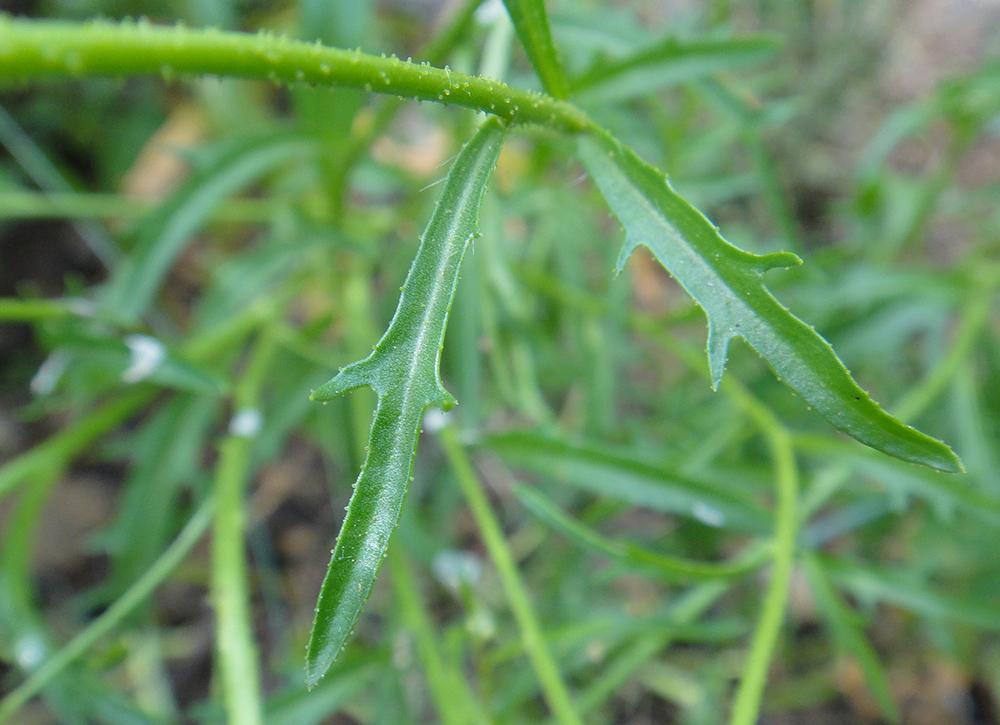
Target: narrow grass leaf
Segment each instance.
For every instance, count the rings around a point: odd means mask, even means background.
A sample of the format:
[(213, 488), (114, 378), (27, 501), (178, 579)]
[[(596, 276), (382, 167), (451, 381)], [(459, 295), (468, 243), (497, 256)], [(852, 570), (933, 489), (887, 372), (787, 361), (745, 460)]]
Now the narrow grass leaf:
[(350, 635), (367, 598), (398, 519), (410, 477), (420, 425), (425, 408), (431, 404), (447, 410), (457, 402), (444, 388), (439, 375), (441, 350), (462, 258), (478, 232), (478, 208), (507, 131), (503, 123), (491, 118), (461, 151), (446, 179), (443, 190), (402, 289), (396, 313), (370, 357), (343, 368), (336, 377), (313, 392), (312, 400), (325, 401), (362, 386), (370, 386), (379, 397), (370, 433), (368, 454), (355, 488), (321, 591), (307, 651), (307, 682), (311, 687), (325, 674)]
[(533, 67), (538, 75), (546, 92), (558, 99), (565, 99), (569, 94), (569, 87), (565, 72), (559, 59), (553, 42), (543, 0), (503, 0), (519, 38)]
[(714, 389), (718, 386), (725, 368), (729, 341), (742, 336), (768, 363), (775, 373), (838, 429), (865, 444), (889, 455), (949, 472), (963, 471), (960, 461), (949, 447), (890, 416), (860, 388), (826, 341), (816, 331), (793, 315), (772, 296), (760, 279), (766, 270), (798, 264), (802, 261), (792, 253), (750, 254), (728, 243), (709, 220), (674, 191), (665, 176), (602, 130), (596, 129), (579, 140), (579, 156), (615, 214), (626, 229), (626, 241), (618, 262), (621, 269), (637, 246), (646, 246), (703, 309), (708, 319), (708, 356)]
[(269, 699), (266, 705), (266, 722), (270, 725), (318, 725), (324, 722), (329, 722), (344, 705), (364, 691), (379, 675), (382, 669), (391, 666), (387, 661), (367, 661), (352, 667), (343, 669), (311, 691), (303, 689), (290, 690)]
[(701, 38), (689, 41), (671, 36), (622, 58), (611, 58), (600, 54), (585, 72), (571, 81), (570, 88), (574, 95), (584, 93), (605, 102), (649, 94), (672, 84), (693, 79), (730, 68), (741, 68), (774, 55), (783, 46), (779, 37), (766, 35), (737, 38)]
[(874, 600), (891, 604), (919, 615), (938, 620), (946, 620), (993, 632), (1000, 631), (1000, 607), (991, 603), (941, 594), (925, 587), (899, 572), (843, 560), (823, 557), (819, 561), (834, 581), (863, 600)]
[(135, 582), (106, 610), (68, 643), (48, 658), (31, 674), (29, 678), (0, 701), (0, 723), (6, 722), (22, 707), (100, 639), (109, 633), (139, 605), (145, 601), (187, 555), (211, 523), (212, 499), (207, 499), (198, 508), (175, 539)]
[(193, 173), (173, 196), (139, 225), (135, 249), (119, 266), (104, 292), (101, 302), (106, 315), (126, 324), (133, 324), (142, 318), (175, 259), (225, 198), (290, 159), (306, 155), (312, 146), (307, 140), (284, 132), (232, 142), (214, 154), (212, 162)]
[(835, 590), (816, 556), (809, 555), (804, 558), (804, 566), (818, 610), (826, 621), (838, 648), (854, 657), (863, 672), (868, 687), (886, 718), (893, 723), (899, 722), (901, 717), (899, 710), (892, 697), (885, 671), (873, 647), (864, 634), (859, 617), (849, 609)]
[(536, 491), (522, 486), (515, 486), (514, 493), (532, 514), (585, 547), (634, 568), (639, 568), (660, 578), (670, 581), (684, 581), (734, 577), (751, 571), (763, 561), (763, 555), (730, 564), (702, 563), (664, 555), (628, 541), (618, 541), (607, 538), (562, 511), (548, 498)]
[(770, 515), (751, 500), (712, 486), (593, 445), (570, 443), (527, 432), (511, 432), (489, 437), (484, 441), (486, 446), (510, 462), (523, 466), (561, 482), (596, 494), (662, 512), (673, 513), (717, 526), (764, 534), (771, 531), (773, 525)]

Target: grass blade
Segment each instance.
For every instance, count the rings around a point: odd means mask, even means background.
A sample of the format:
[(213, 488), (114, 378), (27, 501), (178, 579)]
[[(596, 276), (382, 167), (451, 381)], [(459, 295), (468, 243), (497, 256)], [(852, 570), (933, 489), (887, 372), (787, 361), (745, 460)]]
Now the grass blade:
[(452, 426), (446, 426), (439, 431), (439, 439), (477, 524), (478, 529), (491, 558), (497, 568), (504, 590), (520, 629), (522, 643), (538, 678), (543, 693), (556, 721), (562, 725), (579, 725), (582, 721), (550, 650), (524, 583), (519, 574), (513, 554), (505, 539), (500, 523), (493, 511), (482, 485)]
[(995, 603), (944, 595), (926, 588), (914, 582), (912, 578), (888, 569), (824, 557), (820, 562), (833, 580), (862, 600), (875, 600), (891, 604), (927, 618), (956, 622), (991, 632), (1000, 631), (1000, 608)]
[(173, 542), (131, 587), (105, 611), (67, 644), (47, 660), (23, 683), (5, 697), (0, 704), (0, 723), (6, 722), (32, 697), (39, 692), (54, 678), (102, 637), (108, 633), (131, 612), (151, 595), (156, 588), (185, 557), (202, 536), (211, 521), (213, 501), (208, 498), (195, 512)]
[(886, 454), (948, 472), (962, 472), (961, 462), (948, 446), (908, 426), (885, 412), (860, 388), (827, 342), (812, 328), (794, 316), (771, 295), (760, 280), (764, 272), (772, 268), (793, 266), (801, 261), (792, 253), (752, 254), (736, 248), (720, 236), (715, 225), (674, 191), (665, 176), (603, 131), (596, 130), (580, 139), (579, 153), (584, 165), (626, 230), (626, 241), (619, 259), (620, 269), (637, 246), (646, 246), (704, 310), (708, 320), (708, 354), (714, 389), (719, 385), (725, 367), (729, 341), (742, 336), (768, 362), (772, 369), (835, 427), (859, 441)]
[(744, 68), (749, 64), (769, 57), (781, 48), (782, 43), (778, 37), (763, 35), (741, 38), (683, 40), (671, 36), (619, 60), (599, 55), (588, 70), (572, 81), (571, 89), (574, 94), (585, 92), (604, 103), (650, 93), (673, 83), (698, 77), (729, 68)]
[(840, 649), (854, 656), (864, 675), (868, 687), (886, 718), (894, 723), (899, 722), (901, 715), (891, 695), (885, 672), (874, 649), (859, 627), (858, 618), (841, 599), (830, 582), (817, 557), (811, 554), (804, 558), (803, 562), (818, 609), (828, 624), (834, 639)]
[(765, 511), (751, 501), (705, 483), (682, 477), (671, 471), (656, 467), (592, 445), (572, 444), (525, 432), (510, 432), (485, 439), (486, 445), (505, 459), (551, 477), (561, 482), (599, 495), (664, 512), (674, 513), (715, 525), (722, 524), (729, 528), (764, 533), (771, 529), (771, 518)]
[(224, 198), (280, 164), (307, 153), (312, 146), (305, 140), (284, 133), (239, 140), (222, 149), (210, 165), (196, 172), (170, 200), (154, 212), (139, 228), (137, 245), (130, 256), (118, 267), (104, 294), (102, 305), (106, 312), (124, 323), (135, 323), (143, 316), (173, 261)]
[(541, 520), (585, 547), (632, 567), (639, 567), (669, 581), (681, 581), (735, 577), (750, 572), (761, 564), (765, 558), (763, 550), (759, 550), (753, 555), (731, 563), (703, 563), (664, 555), (628, 541), (616, 541), (603, 536), (587, 526), (567, 515), (547, 498), (536, 491), (522, 486), (515, 486), (514, 493), (530, 512)]
[(425, 408), (431, 404), (448, 410), (456, 402), (439, 381), (440, 355), (461, 261), (472, 239), (478, 234), (478, 209), (507, 131), (503, 123), (491, 118), (456, 158), (402, 290), (397, 310), (385, 334), (368, 358), (343, 368), (336, 377), (313, 392), (312, 400), (325, 401), (362, 386), (372, 387), (379, 397), (370, 433), (369, 450), (355, 489), (321, 590), (306, 659), (307, 682), (311, 687), (324, 675), (346, 642), (368, 597), (398, 518), (410, 477), (419, 428)]
[(546, 92), (558, 99), (565, 99), (569, 94), (569, 85), (553, 43), (543, 0), (503, 0), (518, 36)]

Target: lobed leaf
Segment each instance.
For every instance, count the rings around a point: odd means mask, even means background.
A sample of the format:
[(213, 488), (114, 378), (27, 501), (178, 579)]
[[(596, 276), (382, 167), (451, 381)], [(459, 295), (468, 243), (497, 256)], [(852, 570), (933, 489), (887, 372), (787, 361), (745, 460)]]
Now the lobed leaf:
[(556, 52), (553, 42), (543, 0), (503, 0), (518, 36), (546, 92), (558, 99), (565, 99), (569, 94), (569, 87), (565, 72)]
[(961, 462), (948, 446), (902, 423), (881, 409), (855, 381), (829, 345), (815, 330), (797, 318), (771, 295), (760, 279), (766, 270), (802, 263), (794, 254), (782, 252), (763, 255), (750, 254), (728, 243), (708, 219), (676, 193), (662, 173), (646, 163), (603, 130), (594, 129), (578, 141), (579, 156), (626, 232), (626, 240), (619, 259), (619, 270), (638, 246), (645, 246), (698, 303), (708, 317), (708, 354), (713, 388), (717, 388), (724, 371), (729, 341), (742, 336), (768, 363), (775, 373), (838, 429), (865, 444), (889, 455), (949, 472), (962, 472)]
[(367, 457), (355, 486), (320, 594), (307, 651), (307, 684), (312, 687), (328, 670), (350, 635), (367, 598), (386, 551), (392, 530), (397, 524), (410, 477), (422, 417), (426, 406), (435, 405), (447, 410), (457, 402), (442, 386), (439, 372), (441, 351), (462, 257), (478, 231), (478, 213), (483, 194), (508, 129), (494, 118), (487, 120), (455, 160), (402, 289), (397, 309), (384, 335), (367, 358), (343, 368), (331, 381), (313, 391), (312, 400), (326, 401), (354, 389), (369, 385), (379, 396), (370, 436)]

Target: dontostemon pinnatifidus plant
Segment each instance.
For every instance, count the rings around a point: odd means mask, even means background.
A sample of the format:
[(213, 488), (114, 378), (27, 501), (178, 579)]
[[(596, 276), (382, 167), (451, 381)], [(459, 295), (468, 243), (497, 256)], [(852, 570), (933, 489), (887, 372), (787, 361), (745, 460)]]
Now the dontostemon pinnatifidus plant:
[[(580, 161), (627, 233), (618, 268), (643, 245), (702, 308), (708, 320), (708, 370), (712, 389), (721, 384), (730, 340), (744, 338), (782, 380), (837, 429), (883, 454), (946, 472), (962, 471), (958, 457), (944, 444), (891, 417), (860, 388), (828, 343), (775, 299), (762, 282), (766, 271), (800, 264), (793, 253), (750, 254), (729, 243), (709, 219), (677, 193), (667, 179), (572, 102), (574, 94), (597, 93), (618, 83), (643, 82), (643, 72), (684, 54), (704, 62), (750, 59), (774, 50), (771, 38), (737, 40), (718, 51), (711, 41), (686, 45), (674, 41), (655, 45), (626, 60), (606, 61), (571, 79), (560, 62), (541, 0), (506, 0), (511, 21), (545, 92), (530, 91), (434, 65), (287, 39), (280, 36), (158, 26), (144, 21), (71, 23), (0, 18), (0, 80), (30, 84), (47, 78), (167, 74), (172, 77), (219, 76), (348, 88), (474, 109), (487, 115), (454, 160), (405, 281), (390, 325), (367, 358), (343, 367), (330, 382), (312, 391), (311, 399), (324, 402), (360, 387), (372, 387), (378, 398), (363, 464), (321, 589), (306, 659), (307, 683), (314, 686), (334, 663), (360, 616), (400, 516), (412, 469), (421, 422), (429, 406), (447, 410), (456, 403), (440, 381), (440, 359), (463, 258), (478, 234), (480, 204), (505, 139), (520, 127), (537, 126), (575, 138)], [(777, 530), (772, 545), (753, 548), (731, 564), (707, 564), (666, 557), (629, 545), (602, 540), (527, 489), (518, 494), (538, 516), (609, 555), (683, 579), (715, 579), (741, 575), (771, 558), (775, 570), (733, 710), (733, 722), (753, 722), (782, 618), (796, 543), (796, 474), (787, 434), (770, 412), (734, 383), (732, 394), (766, 434), (775, 465), (778, 490)], [(148, 244), (138, 243), (117, 267), (98, 302), (97, 317), (128, 330), (146, 316), (155, 293), (192, 229), (179, 219)], [(221, 544), (219, 585), (220, 653), (228, 707), (235, 713), (256, 696), (245, 680), (255, 677), (252, 652), (239, 644), (249, 630), (245, 589), (231, 575), (246, 566), (231, 544)], [(231, 175), (222, 177), (201, 200), (205, 204), (284, 161), (312, 153), (310, 140), (259, 137), (232, 149)], [(242, 522), (233, 512), (240, 493), (248, 439), (237, 424), (222, 446), (216, 514), (216, 541), (240, 534)], [(579, 719), (541, 644), (524, 635), (551, 708), (562, 722)], [(239, 411), (251, 411), (263, 388), (263, 373), (273, 352), (274, 339), (258, 340), (244, 380), (232, 391)], [(6, 715), (54, 674), (37, 674), (0, 713)], [(463, 453), (448, 430), (441, 437), (462, 481)], [(129, 411), (146, 401), (139, 395), (126, 399)], [(477, 522), (489, 528), (489, 514), (480, 507)], [(840, 604), (820, 585), (830, 607)], [(478, 3), (466, 3), (465, 21)], [(247, 722), (261, 717), (251, 706)], [(99, 435), (97, 421), (86, 435)]]

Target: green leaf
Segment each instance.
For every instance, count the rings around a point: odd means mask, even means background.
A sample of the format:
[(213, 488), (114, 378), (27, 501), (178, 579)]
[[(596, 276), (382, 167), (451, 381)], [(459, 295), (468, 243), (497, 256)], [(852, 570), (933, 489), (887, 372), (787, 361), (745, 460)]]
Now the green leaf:
[(901, 716), (890, 692), (885, 672), (874, 649), (863, 633), (859, 617), (844, 603), (830, 582), (818, 558), (814, 555), (807, 555), (803, 563), (818, 610), (826, 621), (838, 648), (854, 656), (864, 675), (869, 688), (886, 718), (892, 722), (899, 722)]
[(484, 442), (489, 448), (503, 457), (561, 482), (596, 494), (658, 511), (672, 513), (732, 529), (764, 533), (770, 532), (773, 526), (770, 515), (752, 501), (710, 484), (681, 476), (675, 472), (657, 467), (593, 445), (568, 443), (530, 432), (510, 432), (487, 438)]
[(369, 595), (392, 533), (397, 523), (410, 477), (417, 439), (424, 410), (431, 404), (447, 410), (457, 402), (444, 388), (439, 376), (440, 354), (463, 255), (478, 232), (479, 205), (507, 131), (501, 122), (490, 118), (460, 153), (452, 167), (403, 287), (395, 315), (371, 355), (342, 369), (331, 381), (313, 391), (312, 400), (325, 401), (362, 386), (370, 386), (379, 396), (370, 434), (368, 454), (355, 488), (320, 594), (306, 658), (307, 684), (312, 686), (325, 674), (348, 638)]
[(139, 225), (137, 246), (116, 270), (103, 295), (102, 306), (106, 313), (126, 324), (132, 324), (142, 318), (173, 262), (225, 197), (245, 186), (277, 166), (295, 157), (305, 156), (313, 147), (309, 140), (283, 133), (238, 140), (218, 150), (211, 162), (194, 173), (172, 197)]
[(932, 620), (947, 620), (991, 632), (1000, 631), (1000, 609), (994, 601), (984, 601), (941, 594), (925, 587), (907, 573), (840, 559), (821, 557), (820, 562), (825, 570), (833, 580), (863, 601), (873, 600), (888, 603)]
[(584, 92), (603, 102), (647, 94), (672, 84), (730, 68), (745, 68), (748, 64), (770, 57), (782, 47), (781, 39), (777, 36), (762, 35), (740, 38), (703, 38), (688, 40), (670, 37), (623, 58), (610, 58), (600, 53), (589, 69), (571, 82), (571, 90), (574, 95)]
[(518, 36), (526, 51), (532, 65), (539, 77), (546, 92), (558, 99), (566, 99), (569, 94), (569, 86), (563, 67), (558, 58), (552, 38), (543, 0), (503, 0), (514, 25)]
[(620, 270), (636, 247), (645, 245), (702, 308), (708, 319), (708, 354), (713, 388), (717, 388), (723, 374), (730, 340), (741, 336), (763, 357), (777, 374), (835, 427), (867, 445), (889, 455), (950, 472), (963, 471), (959, 458), (944, 444), (908, 426), (886, 413), (860, 388), (827, 342), (811, 327), (802, 322), (777, 301), (764, 286), (760, 277), (771, 268), (792, 266), (801, 262), (793, 253), (752, 254), (736, 248), (721, 237), (716, 226), (675, 192), (664, 175), (603, 131), (596, 129), (579, 140), (579, 156), (613, 211), (626, 229), (626, 241), (618, 261)]
[(732, 563), (703, 563), (664, 555), (628, 541), (611, 540), (578, 521), (567, 515), (547, 498), (536, 491), (522, 486), (514, 486), (514, 493), (531, 513), (585, 547), (634, 568), (640, 568), (668, 581), (684, 581), (735, 577), (748, 573), (760, 565), (765, 558), (763, 550)]

